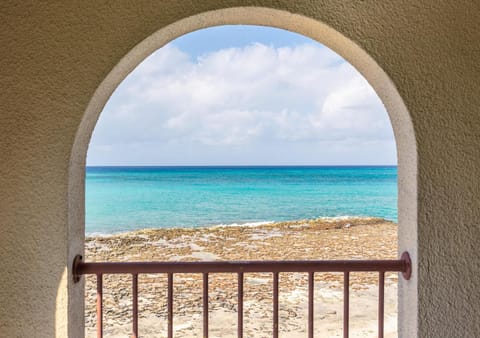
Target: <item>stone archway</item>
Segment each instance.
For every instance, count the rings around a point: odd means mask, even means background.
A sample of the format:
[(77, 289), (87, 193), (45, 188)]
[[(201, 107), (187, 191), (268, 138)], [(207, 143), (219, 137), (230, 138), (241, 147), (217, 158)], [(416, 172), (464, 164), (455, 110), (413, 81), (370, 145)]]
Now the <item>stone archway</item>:
[[(110, 96), (123, 79), (146, 57), (170, 41), (184, 34), (206, 27), (227, 24), (241, 24), (264, 25), (291, 30), (309, 37), (329, 47), (350, 62), (370, 83), (382, 100), (389, 114), (396, 139), (398, 158), (399, 196), (399, 251), (410, 251), (413, 262), (413, 277), (409, 282), (400, 281), (399, 316), (399, 330), (402, 336), (414, 337), (417, 333), (417, 230), (416, 226), (417, 222), (417, 158), (415, 134), (408, 112), (394, 84), (372, 57), (359, 46), (334, 29), (320, 22), (310, 18), (275, 9), (252, 7), (237, 7), (206, 12), (180, 20), (161, 29), (146, 38), (123, 57), (104, 79), (96, 90), (86, 110), (76, 135), (70, 158), (68, 198), (68, 251), (69, 261), (73, 261), (75, 255), (83, 252), (84, 224), (84, 193), (85, 161), (89, 141), (99, 115)], [(77, 318), (83, 318), (83, 286), (79, 284), (68, 287), (68, 296), (69, 332), (70, 336), (80, 336), (83, 331), (83, 322)], [(72, 282), (70, 271), (67, 284)]]

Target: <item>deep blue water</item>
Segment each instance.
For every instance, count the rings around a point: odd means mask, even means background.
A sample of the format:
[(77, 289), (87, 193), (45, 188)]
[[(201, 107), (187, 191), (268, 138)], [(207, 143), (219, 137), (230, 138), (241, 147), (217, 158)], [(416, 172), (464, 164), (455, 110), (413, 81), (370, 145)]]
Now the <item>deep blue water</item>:
[(374, 216), (397, 221), (397, 168), (393, 166), (324, 166), (320, 167), (88, 167), (86, 178), (86, 233), (107, 233), (152, 227), (191, 227), (209, 225), (291, 220), (322, 217), (355, 216)]

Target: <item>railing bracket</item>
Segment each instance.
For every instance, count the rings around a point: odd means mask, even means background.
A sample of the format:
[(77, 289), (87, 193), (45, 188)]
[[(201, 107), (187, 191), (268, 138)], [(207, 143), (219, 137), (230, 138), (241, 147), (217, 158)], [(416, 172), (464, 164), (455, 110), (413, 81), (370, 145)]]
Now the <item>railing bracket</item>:
[(78, 270), (79, 266), (83, 261), (83, 259), (82, 255), (76, 255), (73, 261), (72, 268), (72, 274), (74, 283), (78, 283), (80, 281), (81, 277), (81, 275)]
[(410, 256), (408, 252), (406, 251), (402, 253), (401, 257), (401, 261), (405, 262), (404, 263), (404, 268), (402, 272), (402, 275), (405, 280), (409, 280), (411, 278), (412, 272), (412, 265)]

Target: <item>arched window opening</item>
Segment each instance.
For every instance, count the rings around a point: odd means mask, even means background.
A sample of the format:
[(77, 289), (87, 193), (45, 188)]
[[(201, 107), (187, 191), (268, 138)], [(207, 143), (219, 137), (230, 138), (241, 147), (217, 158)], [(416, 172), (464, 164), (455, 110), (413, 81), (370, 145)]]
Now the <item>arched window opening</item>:
[[(161, 48), (142, 63), (121, 83), (104, 108), (90, 143), (86, 181), (86, 259), (90, 261), (206, 261), (356, 259), (397, 259), (397, 176), (395, 142), (388, 116), (380, 100), (368, 83), (351, 65), (329, 49), (301, 35), (273, 28), (253, 26), (219, 26), (187, 34)], [(205, 276), (178, 273), (173, 281), (170, 275), (154, 276), (146, 273), (138, 277), (141, 336), (168, 330), (169, 305), (173, 307), (175, 319), (173, 329), (180, 336), (200, 336), (202, 332), (202, 287)], [(344, 273), (316, 273), (314, 277), (315, 335), (334, 336), (343, 330)], [(281, 273), (279, 280), (279, 333), (291, 336), (307, 332), (309, 274)], [(271, 295), (275, 289), (270, 276), (253, 272), (243, 280), (244, 303), (243, 316), (245, 336), (269, 334), (274, 315), (271, 310)], [(377, 273), (352, 273), (350, 277), (350, 330), (352, 335), (377, 335)], [(217, 336), (230, 336), (238, 331), (237, 275), (209, 276), (210, 333)], [(104, 280), (104, 328), (111, 336), (129, 333), (130, 277), (109, 275)], [(397, 283), (396, 273), (385, 277), (385, 333), (396, 337)], [(86, 279), (86, 328), (89, 336), (95, 331), (94, 279)], [(169, 303), (169, 283), (173, 283), (173, 304)]]

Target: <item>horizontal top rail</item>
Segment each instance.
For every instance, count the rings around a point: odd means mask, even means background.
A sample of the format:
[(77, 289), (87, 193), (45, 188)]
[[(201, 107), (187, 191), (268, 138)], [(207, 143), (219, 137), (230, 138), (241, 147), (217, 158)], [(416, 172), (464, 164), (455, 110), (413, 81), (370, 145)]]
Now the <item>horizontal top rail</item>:
[(81, 275), (90, 274), (129, 274), (162, 273), (236, 273), (243, 272), (250, 273), (254, 272), (261, 273), (284, 272), (401, 272), (406, 279), (410, 279), (411, 269), (411, 261), (407, 252), (404, 252), (399, 260), (309, 260), (277, 261), (235, 261), (181, 262), (83, 262), (81, 255), (76, 257), (73, 266), (73, 271), (74, 277), (77, 281)]

